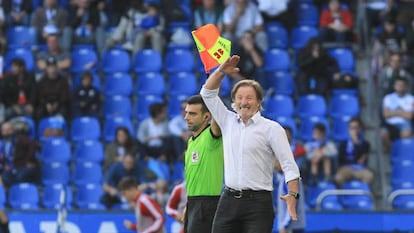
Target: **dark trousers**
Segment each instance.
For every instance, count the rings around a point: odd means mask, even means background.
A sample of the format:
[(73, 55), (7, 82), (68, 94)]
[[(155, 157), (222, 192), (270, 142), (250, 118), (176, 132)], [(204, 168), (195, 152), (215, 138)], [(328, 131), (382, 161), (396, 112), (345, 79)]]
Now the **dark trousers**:
[(184, 224), (184, 233), (211, 233), (212, 225), (217, 206), (220, 196), (202, 196), (192, 197), (188, 197), (186, 212)]
[(274, 213), (272, 195), (271, 191), (255, 191), (249, 190), (240, 192), (238, 191), (232, 191), (226, 188), (220, 199), (217, 209), (213, 224), (213, 229), (212, 233), (271, 233), (272, 231), (274, 219)]

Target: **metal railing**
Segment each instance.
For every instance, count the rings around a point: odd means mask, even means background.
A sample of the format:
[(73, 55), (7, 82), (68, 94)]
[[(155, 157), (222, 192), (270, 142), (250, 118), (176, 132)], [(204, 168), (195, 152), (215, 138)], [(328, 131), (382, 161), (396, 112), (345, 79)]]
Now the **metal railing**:
[(396, 197), (406, 195), (414, 195), (414, 189), (398, 189), (396, 190), (395, 190), (389, 194), (387, 199), (388, 207), (389, 209), (393, 209), (393, 207), (392, 203)]
[(360, 189), (334, 189), (330, 190), (326, 190), (322, 192), (317, 196), (316, 203), (316, 210), (321, 210), (321, 206), (323, 199), (327, 197), (328, 196), (337, 195), (341, 196), (346, 195), (366, 195), (370, 197), (373, 202), (374, 200), (374, 198), (371, 192), (366, 190)]

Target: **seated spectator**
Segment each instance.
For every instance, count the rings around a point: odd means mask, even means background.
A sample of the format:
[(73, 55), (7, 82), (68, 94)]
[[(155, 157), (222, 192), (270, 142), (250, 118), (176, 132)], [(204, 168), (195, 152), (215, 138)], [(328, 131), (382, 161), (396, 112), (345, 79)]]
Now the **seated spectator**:
[(0, 151), (0, 174), (1, 174), (6, 171), (11, 170), (12, 168), (13, 155), (15, 146), (14, 133), (13, 125), (8, 121), (6, 121), (1, 124)]
[(50, 34), (46, 36), (46, 45), (47, 49), (45, 51), (41, 51), (37, 54), (36, 61), (37, 69), (42, 72), (45, 72), (47, 65), (47, 59), (50, 57), (54, 57), (57, 61), (57, 66), (59, 70), (64, 72), (66, 76), (68, 73), (69, 75), (69, 69), (72, 63), (71, 54), (67, 51), (63, 50), (59, 44), (59, 37), (62, 35), (56, 34)]
[(104, 1), (108, 3), (107, 10), (107, 12), (110, 12), (109, 17), (109, 26), (112, 27), (116, 27), (119, 23), (121, 19), (122, 16), (127, 12), (130, 5), (131, 0), (119, 0), (115, 1)]
[(139, 163), (136, 161), (135, 156), (130, 154), (126, 154), (121, 161), (113, 163), (110, 167), (105, 177), (103, 187), (104, 193), (101, 199), (101, 203), (103, 203), (107, 208), (111, 208), (115, 205), (122, 203), (121, 198), (121, 194), (118, 189), (118, 185), (122, 178), (130, 176), (134, 177), (138, 182), (139, 185), (143, 181), (145, 177), (144, 170), (139, 167)]
[(127, 128), (123, 127), (118, 127), (116, 130), (116, 136), (114, 141), (106, 145), (105, 150), (105, 156), (103, 168), (104, 168), (104, 172), (108, 171), (109, 167), (114, 163), (122, 161), (127, 154), (131, 154), (137, 158), (139, 157), (138, 150), (138, 144), (136, 140), (131, 136)]
[(310, 163), (310, 185), (314, 186), (318, 183), (319, 179), (319, 169), (321, 162), (323, 167), (323, 179), (328, 181), (332, 181), (332, 167), (333, 161), (337, 155), (337, 149), (334, 143), (327, 138), (326, 131), (326, 126), (321, 123), (317, 123), (313, 129), (313, 137), (311, 141), (305, 143), (305, 149), (307, 153), (307, 158)]
[(39, 183), (40, 179), (40, 165), (36, 157), (36, 154), (39, 149), (39, 145), (37, 141), (33, 139), (28, 135), (29, 129), (28, 125), (24, 122), (20, 121), (16, 121), (13, 126), (14, 136), (14, 143), (13, 156), (10, 164), (8, 164), (12, 166), (6, 166), (1, 175), (2, 182), (5, 186), (9, 187), (17, 183), (29, 182), (32, 183)]
[(216, 0), (203, 0), (201, 5), (197, 7), (194, 11), (194, 28), (198, 28), (204, 25), (208, 24), (212, 24), (216, 25), (220, 32), (223, 30), (223, 9), (220, 3), (216, 3)]
[(57, 61), (54, 57), (49, 57), (47, 61), (47, 65), (46, 72), (38, 83), (36, 88), (37, 92), (36, 98), (37, 102), (36, 106), (37, 112), (37, 118), (40, 119), (48, 116), (59, 115), (63, 116), (66, 119), (68, 119), (69, 114), (68, 110), (70, 98), (69, 91), (69, 84), (67, 78), (58, 72)]
[(360, 180), (366, 183), (371, 184), (374, 177), (373, 173), (367, 166), (367, 157), (370, 149), (370, 145), (368, 141), (364, 139), (363, 133), (362, 124), (359, 118), (351, 118), (348, 123), (348, 129), (350, 137), (349, 139), (340, 143), (338, 153), (338, 169), (336, 173), (334, 178), (335, 182), (340, 189), (343, 184), (353, 179)]
[(343, 74), (333, 76), (332, 85), (332, 89), (358, 89), (358, 77), (356, 77), (352, 74), (348, 73), (341, 73)]
[(145, 47), (145, 44), (148, 38), (151, 43), (151, 48), (156, 50), (162, 54), (163, 52), (164, 41), (163, 36), (164, 21), (158, 10), (158, 6), (154, 4), (149, 4), (145, 5), (142, 0), (139, 0), (130, 2), (130, 7), (124, 16), (122, 16), (116, 29), (111, 38), (109, 39), (108, 46), (111, 47), (118, 43), (123, 43), (123, 48), (126, 49), (131, 50), (133, 54)]
[(304, 168), (305, 165), (306, 167), (306, 152), (305, 147), (294, 138), (292, 129), (289, 127), (284, 127), (289, 142), (296, 162), (299, 168)]
[(1, 209), (0, 212), (0, 233), (10, 233), (9, 224), (9, 220), (8, 215), (7, 215), (5, 210)]
[(38, 36), (38, 44), (44, 44), (46, 39), (49, 34), (60, 34), (60, 46), (65, 50), (69, 51), (71, 47), (71, 35), (70, 28), (68, 25), (68, 15), (67, 11), (63, 8), (59, 6), (57, 0), (44, 0), (43, 5), (45, 6), (36, 9), (33, 14), (31, 21), (31, 26), (35, 28)]
[(349, 10), (341, 8), (341, 4), (339, 0), (330, 0), (328, 8), (322, 11), (320, 18), (320, 35), (322, 42), (337, 42), (341, 43), (346, 42), (352, 42), (353, 38), (352, 30), (353, 28), (353, 22), (351, 13)]
[[(294, 5), (297, 3), (295, 1), (287, 0), (280, 0), (276, 1), (270, 0), (257, 0), (258, 6), (259, 9), (265, 22), (276, 21), (274, 22), (279, 22), (285, 27), (289, 30), (295, 26), (296, 22), (296, 16), (294, 13), (294, 9), (290, 9), (292, 5)], [(289, 4), (293, 2), (295, 4)]]
[(4, 83), (2, 89), (4, 101), (6, 108), (6, 119), (22, 115), (31, 117), (33, 113), (34, 109), (36, 90), (36, 84), (35, 80), (34, 75), (26, 70), (26, 66), (24, 60), (17, 58), (12, 60), (10, 73), (7, 74), (3, 81)]
[(181, 114), (176, 116), (169, 121), (168, 125), (169, 131), (171, 134), (172, 143), (174, 147), (175, 155), (176, 158), (181, 158), (182, 160), (185, 150), (187, 141), (192, 134), (190, 130), (188, 130), (187, 123), (184, 118), (185, 116), (185, 107), (187, 103), (188, 102), (184, 101), (181, 104)]
[(378, 78), (378, 88), (381, 94), (382, 94), (381, 97), (394, 91), (394, 89), (393, 85), (396, 78), (401, 77), (408, 79), (406, 80), (411, 80), (411, 76), (407, 70), (405, 70), (402, 64), (402, 56), (398, 53), (393, 53), (388, 57), (388, 61), (386, 65), (382, 68)]
[(224, 23), (223, 37), (231, 40), (235, 45), (242, 38), (245, 31), (251, 31), (255, 39), (257, 45), (258, 45), (262, 52), (266, 51), (268, 48), (267, 36), (264, 30), (264, 21), (256, 5), (252, 2), (248, 0), (236, 0), (226, 7), (223, 14), (223, 25)]
[(73, 116), (86, 116), (99, 117), (101, 112), (101, 100), (100, 91), (92, 85), (93, 78), (92, 73), (88, 72), (84, 72), (81, 77), (81, 82), (80, 86), (76, 88), (74, 95), (73, 104), (74, 105)]
[(382, 141), (386, 151), (389, 151), (390, 146), (392, 141), (398, 138), (406, 138), (412, 136), (412, 125), (414, 106), (414, 96), (408, 92), (409, 81), (405, 78), (401, 77), (397, 77), (394, 81), (394, 92), (386, 95), (383, 99), (382, 104), (382, 108), (383, 128), (381, 134)]
[(395, 19), (398, 13), (398, 6), (397, 1), (393, 0), (366, 0), (367, 4), (365, 4), (366, 10), (366, 16), (368, 29), (374, 29), (380, 26), (385, 18), (387, 17), (391, 17)]
[(165, 209), (165, 207), (168, 201), (170, 195), (169, 192), (168, 182), (164, 179), (157, 179), (155, 182), (147, 183), (137, 186), (140, 191), (145, 193), (149, 193), (150, 195), (157, 203), (162, 209)]
[(6, 25), (9, 27), (20, 25), (28, 26), (30, 21), (30, 15), (32, 7), (31, 2), (30, 0), (3, 0), (4, 5), (4, 9), (6, 13)]
[(338, 64), (334, 58), (332, 58), (322, 46), (318, 38), (311, 38), (307, 43), (299, 52), (297, 59), (297, 65), (299, 70), (296, 76), (299, 95), (304, 95), (312, 93), (326, 95), (330, 89), (332, 79), (335, 79), (340, 76)]

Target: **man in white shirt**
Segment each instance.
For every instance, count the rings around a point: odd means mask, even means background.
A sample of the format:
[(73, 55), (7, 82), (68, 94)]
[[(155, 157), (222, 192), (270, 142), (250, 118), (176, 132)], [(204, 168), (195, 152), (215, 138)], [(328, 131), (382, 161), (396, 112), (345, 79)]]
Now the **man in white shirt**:
[(213, 233), (232, 233), (236, 232), (243, 233), (272, 233), (274, 217), (272, 197), (273, 185), (273, 172), (276, 159), (279, 160), (288, 186), (288, 193), (280, 197), (287, 202), (288, 211), (293, 220), (297, 220), (296, 205), (299, 194), (298, 182), (300, 178), (299, 169), (294, 160), (285, 131), (278, 123), (262, 117), (260, 112), (263, 99), (263, 90), (258, 82), (251, 80), (242, 80), (235, 84), (231, 93), (233, 103), (232, 106), (236, 113), (227, 109), (227, 108), (218, 96), (219, 88), (223, 79), (226, 74), (239, 72), (238, 63), (241, 57), (234, 55), (225, 62), (215, 71), (208, 78), (200, 93), (212, 115), (219, 125), (222, 132), (224, 149), (224, 158), (225, 188), (220, 200), (213, 224)]

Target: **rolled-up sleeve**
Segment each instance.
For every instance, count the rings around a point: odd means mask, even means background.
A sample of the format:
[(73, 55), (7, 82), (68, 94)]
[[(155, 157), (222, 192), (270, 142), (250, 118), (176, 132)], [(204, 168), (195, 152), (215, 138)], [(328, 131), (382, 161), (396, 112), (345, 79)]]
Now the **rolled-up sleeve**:
[(223, 127), (227, 117), (231, 113), (224, 104), (218, 95), (219, 91), (219, 89), (210, 90), (203, 87), (201, 88), (200, 94), (202, 97), (206, 105), (213, 117), (216, 121), (221, 129), (223, 130)]

